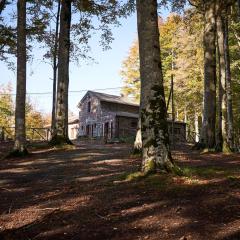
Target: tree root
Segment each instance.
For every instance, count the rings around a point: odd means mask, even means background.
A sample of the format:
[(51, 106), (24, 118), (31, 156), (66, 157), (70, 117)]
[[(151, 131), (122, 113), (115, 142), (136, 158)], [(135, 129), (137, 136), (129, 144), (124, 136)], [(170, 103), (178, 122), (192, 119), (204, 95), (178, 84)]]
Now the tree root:
[(49, 143), (50, 146), (61, 146), (59, 147), (66, 145), (74, 145), (71, 140), (67, 137), (56, 135), (54, 136), (53, 136)]

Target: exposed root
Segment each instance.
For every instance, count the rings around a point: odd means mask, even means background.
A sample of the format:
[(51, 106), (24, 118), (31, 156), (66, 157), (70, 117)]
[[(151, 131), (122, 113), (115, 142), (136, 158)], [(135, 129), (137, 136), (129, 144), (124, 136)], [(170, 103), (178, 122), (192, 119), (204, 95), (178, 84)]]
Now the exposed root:
[(54, 136), (53, 136), (49, 143), (50, 146), (59, 146), (61, 147), (65, 145), (74, 145), (70, 139), (68, 137), (56, 135)]
[(21, 151), (18, 149), (14, 149), (5, 156), (4, 158), (19, 158), (24, 157), (28, 155), (29, 155), (29, 153), (27, 149), (25, 148), (24, 147)]

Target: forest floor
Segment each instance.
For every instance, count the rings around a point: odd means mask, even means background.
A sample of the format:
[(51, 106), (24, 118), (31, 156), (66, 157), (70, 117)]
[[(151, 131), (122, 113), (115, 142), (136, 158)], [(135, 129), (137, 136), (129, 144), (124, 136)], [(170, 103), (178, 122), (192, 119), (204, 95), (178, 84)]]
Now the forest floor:
[(26, 240), (30, 239), (43, 240), (49, 239), (96, 240), (106, 239), (123, 240), (135, 240), (139, 239), (156, 240), (240, 240), (240, 155), (234, 154), (229, 155), (219, 154), (201, 154), (187, 146), (174, 151), (173, 156), (185, 172), (185, 177), (170, 176), (165, 174), (156, 174), (143, 179), (134, 178), (134, 172), (139, 171), (141, 160), (130, 156), (130, 146), (122, 144), (114, 145), (100, 145), (93, 143), (76, 145), (75, 149), (60, 150), (46, 149), (35, 151), (29, 156), (23, 159), (5, 159), (0, 162), (0, 240)]

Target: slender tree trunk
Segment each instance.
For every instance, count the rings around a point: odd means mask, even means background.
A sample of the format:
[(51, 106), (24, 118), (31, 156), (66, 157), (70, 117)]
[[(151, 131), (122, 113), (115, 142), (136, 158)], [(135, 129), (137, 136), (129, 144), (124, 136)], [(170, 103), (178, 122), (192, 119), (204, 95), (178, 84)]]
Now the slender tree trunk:
[(240, 19), (240, 0), (238, 0), (238, 11), (239, 21)]
[(211, 149), (215, 147), (215, 135), (216, 113), (216, 46), (215, 42), (216, 38), (216, 32), (215, 9), (215, 0), (205, 2), (205, 9), (204, 44), (204, 97), (203, 122), (201, 134), (201, 139), (200, 139), (202, 147), (206, 148)]
[(172, 159), (169, 144), (169, 140), (167, 120), (167, 113), (164, 93), (162, 69), (160, 54), (159, 34), (157, 8), (157, 0), (137, 0), (138, 35), (139, 39), (140, 68), (141, 84), (140, 108), (142, 140), (143, 147), (142, 166), (142, 170), (145, 174), (154, 172), (158, 169), (166, 170), (168, 172), (172, 172), (177, 169)]
[(4, 9), (6, 2), (6, 0), (0, 0), (0, 16), (1, 14), (3, 9)]
[(233, 119), (232, 100), (232, 83), (231, 78), (230, 59), (229, 50), (228, 31), (228, 18), (227, 13), (225, 18), (224, 25), (225, 25), (224, 28), (225, 32), (224, 37), (224, 50), (225, 54), (226, 74), (226, 96), (227, 116), (227, 139), (228, 145), (231, 150), (234, 150), (234, 138)]
[(16, 98), (15, 121), (15, 136), (14, 151), (17, 153), (22, 154), (26, 153), (26, 139), (25, 118), (25, 114), (26, 92), (26, 0), (18, 0), (17, 5), (17, 11), (18, 15), (17, 18), (17, 81)]
[(185, 106), (184, 111), (184, 121), (186, 124), (186, 137), (185, 135), (187, 141), (188, 139), (188, 118), (187, 113), (187, 109)]
[(58, 144), (63, 143), (70, 143), (68, 136), (68, 98), (69, 76), (69, 61), (70, 41), (70, 37), (71, 15), (71, 0), (62, 0), (61, 3), (60, 26), (59, 40), (58, 63), (58, 77), (57, 92), (56, 115), (56, 128), (53, 134), (52, 143)]
[(225, 117), (226, 113), (224, 97), (225, 97), (225, 86), (226, 82), (225, 71), (224, 47), (224, 17), (222, 16), (220, 11), (217, 16), (217, 39), (218, 59), (219, 70), (218, 89), (218, 105), (217, 109), (218, 115), (218, 126), (216, 136), (216, 150), (218, 151), (222, 151), (223, 149), (223, 142), (226, 141), (225, 126), (226, 126), (225, 121)]
[(198, 114), (196, 110), (194, 113), (194, 120), (195, 134), (195, 142), (198, 143), (199, 141), (199, 129), (198, 118)]
[(61, 5), (60, 0), (58, 0), (58, 4), (56, 20), (56, 26), (55, 33), (54, 46), (53, 63), (53, 94), (52, 111), (52, 117), (51, 128), (53, 133), (54, 131), (54, 130), (56, 127), (56, 96), (57, 78), (57, 60), (58, 44), (59, 40), (58, 36), (59, 32), (59, 25), (60, 9)]

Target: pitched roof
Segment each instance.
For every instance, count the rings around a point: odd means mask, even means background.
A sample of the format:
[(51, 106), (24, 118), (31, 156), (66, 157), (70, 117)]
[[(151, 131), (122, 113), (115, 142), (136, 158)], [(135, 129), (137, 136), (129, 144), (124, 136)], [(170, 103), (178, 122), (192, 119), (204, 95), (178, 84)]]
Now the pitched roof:
[(85, 95), (80, 102), (81, 103), (86, 97), (88, 95), (97, 97), (100, 101), (108, 102), (113, 103), (128, 105), (139, 107), (139, 104), (134, 103), (134, 102), (129, 99), (125, 97), (103, 93), (91, 91), (88, 91)]

